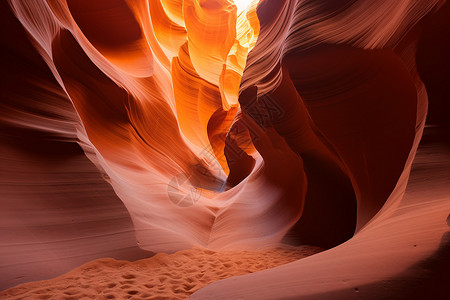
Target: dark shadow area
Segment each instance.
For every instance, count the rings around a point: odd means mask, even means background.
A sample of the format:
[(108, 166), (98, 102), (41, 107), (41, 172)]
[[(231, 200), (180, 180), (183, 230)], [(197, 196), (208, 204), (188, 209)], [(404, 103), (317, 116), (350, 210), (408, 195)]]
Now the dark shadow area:
[(431, 13), (421, 21), (421, 25), (423, 29), (419, 38), (417, 54), (416, 60), (419, 74), (426, 87), (429, 99), (429, 108), (427, 122), (428, 125), (436, 126), (441, 140), (446, 142), (448, 148), (450, 145), (450, 2), (447, 1), (437, 12)]

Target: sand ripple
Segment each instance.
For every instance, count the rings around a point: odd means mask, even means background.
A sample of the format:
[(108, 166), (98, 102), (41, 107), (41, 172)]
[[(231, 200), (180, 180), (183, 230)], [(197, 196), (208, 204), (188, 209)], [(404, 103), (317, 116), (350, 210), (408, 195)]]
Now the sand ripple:
[(22, 284), (0, 293), (0, 298), (13, 299), (136, 299), (185, 299), (199, 289), (215, 281), (235, 276), (247, 274), (271, 268), (309, 256), (323, 250), (317, 247), (308, 246), (292, 247), (285, 246), (274, 248), (267, 248), (256, 251), (235, 251), (217, 252), (196, 248), (177, 252), (173, 254), (160, 253), (150, 258), (131, 262), (105, 258), (92, 261), (77, 268), (59, 277), (53, 279)]

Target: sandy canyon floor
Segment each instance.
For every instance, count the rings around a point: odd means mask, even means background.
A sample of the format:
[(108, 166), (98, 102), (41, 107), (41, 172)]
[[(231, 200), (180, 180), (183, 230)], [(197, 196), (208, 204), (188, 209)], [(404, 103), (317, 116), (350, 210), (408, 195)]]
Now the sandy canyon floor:
[(105, 258), (92, 261), (54, 279), (25, 283), (4, 291), (0, 293), (0, 298), (11, 299), (150, 299), (186, 299), (197, 290), (213, 282), (234, 276), (247, 274), (275, 267), (315, 254), (324, 250), (317, 247), (307, 246), (294, 247), (284, 246), (275, 248), (265, 248), (258, 251), (230, 251), (218, 252), (197, 248), (177, 252), (173, 254), (159, 253), (150, 258), (140, 260), (133, 262), (116, 260), (111, 258)]

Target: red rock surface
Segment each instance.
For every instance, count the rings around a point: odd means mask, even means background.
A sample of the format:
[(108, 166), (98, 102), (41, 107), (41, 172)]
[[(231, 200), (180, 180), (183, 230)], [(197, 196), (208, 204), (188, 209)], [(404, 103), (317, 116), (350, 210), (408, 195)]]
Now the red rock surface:
[[(448, 107), (449, 58), (445, 51), (449, 44), (448, 2), (437, 0), (339, 0), (254, 1), (246, 8), (229, 0), (91, 1), (37, 1), (11, 0), (1, 4), (1, 55), (2, 59), (0, 116), (1, 132), (1, 246), (2, 287), (60, 274), (89, 260), (110, 256), (120, 259), (140, 259), (154, 252), (173, 252), (194, 247), (209, 248), (219, 252), (253, 250), (282, 243), (318, 246), (329, 250), (281, 267), (214, 283), (196, 292), (192, 298), (348, 298), (407, 297), (431, 293), (438, 297), (444, 294), (442, 279), (448, 245), (446, 219), (450, 212), (448, 161), (448, 119), (444, 112)], [(429, 112), (429, 134), (434, 140), (417, 153)], [(413, 175), (410, 179), (411, 166), (424, 167)]]

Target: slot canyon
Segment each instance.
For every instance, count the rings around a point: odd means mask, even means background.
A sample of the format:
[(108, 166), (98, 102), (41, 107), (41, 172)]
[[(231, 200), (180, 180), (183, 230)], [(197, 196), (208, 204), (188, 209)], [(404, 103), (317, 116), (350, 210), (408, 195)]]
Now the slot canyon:
[(120, 0), (1, 0), (0, 191), (0, 299), (401, 299), (450, 299), (450, 10), (450, 2), (443, 0)]

